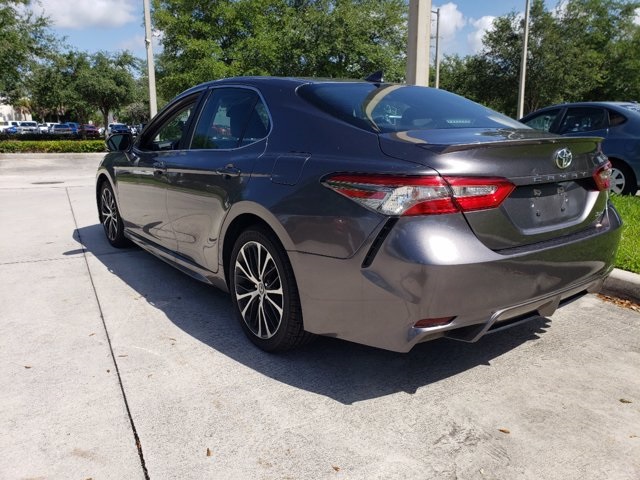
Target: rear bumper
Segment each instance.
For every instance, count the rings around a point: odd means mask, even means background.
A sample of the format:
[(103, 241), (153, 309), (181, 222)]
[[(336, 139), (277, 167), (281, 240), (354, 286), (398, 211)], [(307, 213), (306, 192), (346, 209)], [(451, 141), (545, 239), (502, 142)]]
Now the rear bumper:
[[(579, 235), (502, 254), (490, 250), (475, 237), (460, 214), (398, 220), (381, 242), (377, 231), (351, 259), (338, 259), (289, 251), (298, 282), (306, 331), (405, 353), (418, 343), (444, 336), (474, 342), (492, 329), (540, 315), (549, 316), (566, 301), (588, 292), (598, 291), (612, 267), (620, 235), (621, 220), (613, 207), (609, 207), (603, 219), (602, 226), (586, 235)], [(423, 319), (455, 317), (448, 325), (429, 328), (413, 328), (416, 322)]]

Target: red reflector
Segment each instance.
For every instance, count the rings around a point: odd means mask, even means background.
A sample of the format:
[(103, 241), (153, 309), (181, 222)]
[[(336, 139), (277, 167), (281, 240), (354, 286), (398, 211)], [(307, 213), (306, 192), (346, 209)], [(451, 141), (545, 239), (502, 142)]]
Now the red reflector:
[(450, 323), (456, 317), (454, 316), (450, 317), (432, 318), (423, 319), (419, 321), (414, 324), (414, 328), (426, 328), (446, 325)]

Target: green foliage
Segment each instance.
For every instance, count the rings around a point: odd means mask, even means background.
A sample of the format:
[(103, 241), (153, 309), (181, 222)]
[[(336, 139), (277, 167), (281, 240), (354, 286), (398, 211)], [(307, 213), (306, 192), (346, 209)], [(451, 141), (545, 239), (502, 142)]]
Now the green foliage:
[(612, 195), (611, 200), (623, 219), (624, 224), (621, 241), (616, 260), (616, 267), (625, 270), (640, 274), (640, 197), (634, 196), (624, 196)]
[(75, 83), (75, 89), (81, 98), (94, 107), (98, 108), (103, 115), (104, 126), (107, 125), (109, 112), (119, 108), (134, 100), (135, 84), (131, 70), (138, 67), (138, 62), (132, 55), (125, 51), (120, 53), (110, 54), (99, 52), (89, 57), (89, 66), (78, 71)]
[(42, 141), (30, 140), (0, 140), (0, 153), (85, 153), (102, 152), (106, 151), (105, 141), (101, 140), (46, 140)]
[[(640, 77), (640, 26), (634, 23), (636, 9), (640, 7), (640, 2), (613, 0), (569, 0), (562, 2), (552, 11), (546, 9), (543, 0), (534, 0), (530, 12), (530, 26), (525, 99), (525, 113), (552, 104), (572, 101), (640, 99), (640, 83), (635, 80)], [(495, 20), (492, 29), (485, 34), (483, 51), (476, 55), (463, 58), (445, 56), (441, 69), (441, 86), (515, 117), (516, 111), (523, 38), (524, 20), (513, 12)]]
[(70, 117), (86, 124), (96, 109), (102, 113), (102, 121), (106, 125), (109, 112), (114, 112), (136, 99), (136, 84), (132, 72), (138, 68), (139, 61), (126, 52), (111, 54), (100, 52), (90, 55), (85, 52), (70, 51), (62, 54), (57, 54), (35, 66), (29, 81), (30, 88), (31, 108), (41, 119), (48, 115), (57, 117), (64, 116)]
[(40, 58), (46, 57), (48, 53), (55, 45), (55, 38), (49, 33), (47, 18), (35, 16), (23, 7), (28, 4), (28, 0), (0, 0), (0, 95), (6, 97), (12, 103), (23, 96), (24, 78), (33, 64)]
[(376, 70), (383, 69), (388, 79), (397, 81), (403, 79), (406, 44), (406, 3), (402, 0), (222, 0), (214, 2), (206, 0), (153, 0), (153, 15), (155, 27), (163, 31), (163, 51), (159, 57), (159, 92), (168, 98), (192, 86), (205, 81), (239, 75), (309, 76), (362, 78)]

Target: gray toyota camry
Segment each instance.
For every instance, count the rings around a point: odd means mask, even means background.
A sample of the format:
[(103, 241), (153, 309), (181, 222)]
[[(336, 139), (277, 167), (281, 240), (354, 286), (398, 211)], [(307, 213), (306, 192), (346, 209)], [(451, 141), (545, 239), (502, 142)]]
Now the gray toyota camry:
[(252, 342), (267, 352), (299, 347), (317, 333), (396, 351), (407, 352), (417, 343), (443, 336), (473, 342), (486, 334), (554, 311), (568, 302), (600, 288), (612, 265), (620, 235), (621, 219), (608, 201), (610, 164), (600, 148), (600, 138), (562, 137), (537, 131), (457, 95), (431, 88), (362, 81), (335, 81), (286, 78), (232, 78), (198, 85), (173, 99), (134, 141), (129, 133), (115, 134), (106, 141), (110, 150), (97, 171), (96, 194), (99, 216), (109, 242), (116, 248), (132, 242), (195, 278), (230, 292), (240, 326)]

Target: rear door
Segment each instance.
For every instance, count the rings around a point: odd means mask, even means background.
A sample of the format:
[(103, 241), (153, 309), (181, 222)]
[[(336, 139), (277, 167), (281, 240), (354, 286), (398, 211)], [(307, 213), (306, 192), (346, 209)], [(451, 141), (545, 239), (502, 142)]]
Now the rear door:
[(194, 263), (214, 272), (218, 271), (218, 249), (221, 226), (226, 214), (233, 204), (243, 199), (256, 161), (265, 151), (271, 121), (264, 102), (256, 90), (239, 87), (218, 87), (211, 90), (194, 127), (189, 149), (167, 160), (168, 195), (167, 200), (169, 221), (176, 236), (178, 252)]
[(600, 107), (569, 107), (561, 121), (557, 125), (555, 133), (568, 136), (597, 136), (606, 137), (608, 132), (609, 122), (609, 117), (607, 109)]

